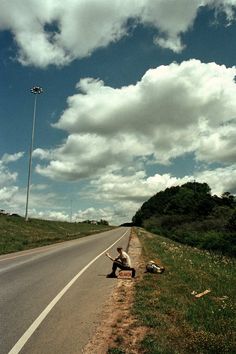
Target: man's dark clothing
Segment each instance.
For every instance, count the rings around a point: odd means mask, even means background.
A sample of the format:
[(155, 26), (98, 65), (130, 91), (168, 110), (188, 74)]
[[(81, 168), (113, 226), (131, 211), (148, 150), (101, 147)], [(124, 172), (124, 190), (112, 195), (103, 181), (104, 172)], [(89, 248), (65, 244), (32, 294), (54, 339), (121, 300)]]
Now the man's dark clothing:
[(113, 262), (112, 271), (112, 273), (110, 273), (115, 275), (115, 273), (118, 267), (119, 268), (122, 270), (131, 270), (132, 272), (132, 277), (135, 277), (135, 269), (128, 266), (121, 264), (123, 263), (119, 261), (117, 260)]

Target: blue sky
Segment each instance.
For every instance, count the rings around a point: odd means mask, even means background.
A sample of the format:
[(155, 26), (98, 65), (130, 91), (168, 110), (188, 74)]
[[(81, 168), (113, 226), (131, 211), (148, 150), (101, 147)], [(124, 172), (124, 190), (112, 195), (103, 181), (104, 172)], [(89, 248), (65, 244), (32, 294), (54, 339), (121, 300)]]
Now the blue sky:
[(129, 221), (143, 202), (156, 193), (168, 187), (195, 180), (209, 183), (213, 194), (220, 195), (226, 191), (236, 194), (236, 99), (235, 75), (236, 0), (128, 0), (124, 3), (120, 0), (83, 0), (71, 1), (35, 0), (8, 1), (0, 0), (1, 9), (0, 20), (0, 115), (1, 119), (0, 140), (0, 208), (23, 215), (25, 211), (28, 164), (34, 100), (30, 90), (34, 85), (42, 87), (44, 91), (37, 99), (36, 123), (29, 207), (29, 215), (35, 217), (74, 221), (103, 218), (114, 224)]

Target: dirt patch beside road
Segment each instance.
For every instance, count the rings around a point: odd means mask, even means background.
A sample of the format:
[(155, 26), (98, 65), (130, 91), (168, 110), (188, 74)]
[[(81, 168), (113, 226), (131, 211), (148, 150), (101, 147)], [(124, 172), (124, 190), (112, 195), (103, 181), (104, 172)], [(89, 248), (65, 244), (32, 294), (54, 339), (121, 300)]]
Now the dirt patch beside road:
[(121, 351), (123, 347), (127, 353), (132, 354), (141, 353), (138, 349), (138, 343), (142, 339), (146, 332), (146, 328), (138, 326), (135, 318), (131, 313), (131, 309), (133, 301), (134, 291), (134, 285), (143, 275), (145, 269), (145, 265), (141, 253), (141, 245), (134, 229), (132, 227), (128, 252), (131, 258), (133, 266), (136, 270), (136, 279), (117, 279), (117, 285), (111, 297), (107, 302), (104, 312), (102, 316), (102, 320), (97, 331), (91, 340), (83, 350), (83, 354), (106, 354), (109, 348), (119, 348)]

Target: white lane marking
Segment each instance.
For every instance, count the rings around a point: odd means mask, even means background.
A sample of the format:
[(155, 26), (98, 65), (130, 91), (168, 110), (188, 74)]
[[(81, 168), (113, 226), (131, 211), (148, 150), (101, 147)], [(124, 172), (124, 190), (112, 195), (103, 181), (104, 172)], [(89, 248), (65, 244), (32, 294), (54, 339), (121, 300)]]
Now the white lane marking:
[(9, 352), (8, 354), (18, 354), (23, 347), (35, 331), (46, 317), (56, 304), (63, 296), (75, 282), (97, 259), (111, 248), (125, 236), (129, 230), (127, 230), (121, 237), (105, 250), (102, 252), (92, 260), (75, 276), (72, 279), (49, 304), (37, 318), (26, 331), (13, 347)]

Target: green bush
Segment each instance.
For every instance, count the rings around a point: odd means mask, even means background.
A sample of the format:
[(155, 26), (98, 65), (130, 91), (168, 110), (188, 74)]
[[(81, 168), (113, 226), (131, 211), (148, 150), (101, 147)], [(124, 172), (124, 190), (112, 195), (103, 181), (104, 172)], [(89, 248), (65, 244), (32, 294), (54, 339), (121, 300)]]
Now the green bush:
[(235, 231), (236, 233), (236, 209), (229, 219), (227, 224), (227, 228), (231, 231)]
[(133, 218), (134, 224), (143, 227), (149, 231), (154, 233), (161, 234), (174, 240), (183, 243), (196, 247), (218, 252), (229, 255), (235, 255), (236, 241), (235, 243), (236, 227), (236, 198), (228, 192), (223, 193), (222, 197), (215, 196), (211, 196), (209, 186), (205, 183), (189, 182), (181, 186), (172, 187), (158, 193), (145, 202), (137, 212)]

